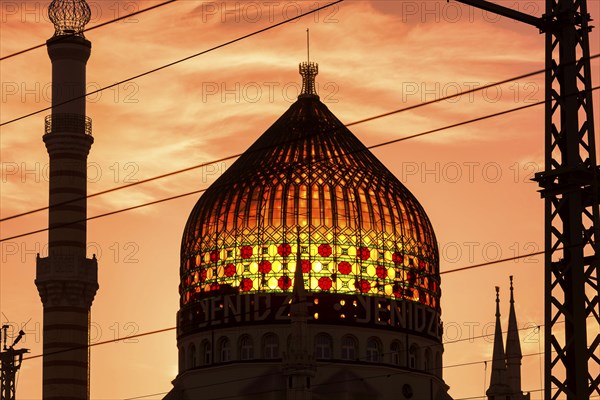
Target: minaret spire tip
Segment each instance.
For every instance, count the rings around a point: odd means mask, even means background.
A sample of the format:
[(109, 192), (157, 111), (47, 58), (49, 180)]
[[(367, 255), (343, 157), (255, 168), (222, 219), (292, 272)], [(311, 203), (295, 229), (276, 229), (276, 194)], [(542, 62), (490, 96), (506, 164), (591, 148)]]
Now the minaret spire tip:
[(86, 0), (52, 0), (48, 9), (48, 15), (55, 28), (54, 36), (75, 36), (84, 37), (83, 31), (85, 30), (85, 25), (91, 20), (91, 10)]

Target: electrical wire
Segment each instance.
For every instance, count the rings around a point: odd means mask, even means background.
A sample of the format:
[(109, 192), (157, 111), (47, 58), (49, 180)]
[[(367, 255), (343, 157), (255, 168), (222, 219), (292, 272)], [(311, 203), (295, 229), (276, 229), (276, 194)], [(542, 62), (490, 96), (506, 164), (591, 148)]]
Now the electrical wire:
[[(500, 116), (513, 112), (519, 111), (546, 103), (546, 101), (541, 101), (518, 107), (490, 114), (472, 119), (411, 135), (387, 141), (366, 147), (366, 149), (372, 149), (377, 148), (427, 135), (449, 129)], [(205, 188), (165, 198), (129, 207), (100, 214), (94, 216), (64, 224), (57, 225), (53, 228), (63, 227), (113, 215), (173, 200), (204, 192), (209, 188)], [(6, 241), (15, 239), (43, 232), (48, 231), (49, 227), (44, 228), (0, 239), (0, 243)], [(591, 89), (592, 92), (600, 88), (600, 85)], [(348, 154), (343, 154), (336, 157), (346, 156)]]
[[(363, 381), (371, 379), (382, 378), (389, 378), (393, 376), (408, 374), (415, 372), (414, 370), (404, 370), (396, 372), (380, 374), (364, 377), (351, 378), (311, 385), (312, 388), (337, 384), (345, 382)], [(211, 397), (211, 400), (222, 400), (262, 394), (274, 393), (285, 389), (269, 390), (255, 392), (246, 392), (242, 395), (236, 395), (216, 397)], [(257, 376), (233, 380), (205, 385), (201, 385), (188, 387), (185, 389), (200, 389), (211, 386), (237, 382), (245, 380), (254, 379), (269, 376), (275, 374), (265, 374)], [(440, 367), (443, 369), (475, 365), (495, 361), (495, 359), (472, 362), (467, 362)], [(134, 400), (146, 398), (152, 396), (163, 395), (170, 392), (159, 392), (156, 393), (133, 397), (124, 398), (120, 400)], [(456, 398), (454, 400), (484, 399), (488, 396), (472, 396), (474, 397)], [(523, 390), (524, 393), (531, 393), (544, 391), (544, 389)], [(537, 353), (529, 353), (522, 356), (525, 357), (540, 355)], [(426, 371), (432, 371), (439, 370), (439, 368), (432, 368)], [(595, 399), (600, 396), (594, 396)]]
[[(164, 328), (156, 330), (144, 332), (139, 334), (131, 335), (124, 337), (111, 339), (104, 341), (87, 345), (58, 350), (47, 353), (42, 353), (29, 356), (23, 359), (28, 360), (72, 351), (117, 342), (124, 340), (128, 340), (170, 331), (177, 328), (175, 325), (174, 327)], [(490, 334), (484, 334), (477, 336), (470, 336), (466, 338), (452, 340), (440, 343), (437, 343), (422, 347), (432, 347), (441, 346), (479, 339), (489, 337), (494, 335), (494, 333)], [(517, 331), (527, 330), (541, 327), (546, 324), (536, 324), (536, 326), (532, 326), (520, 328), (517, 328)], [(242, 313), (232, 314), (232, 318), (236, 316), (241, 317), (255, 312), (251, 310)], [(469, 266), (462, 269), (457, 269), (453, 271), (473, 269)], [(265, 307), (265, 310), (271, 310), (275, 309), (275, 305), (271, 307)], [(564, 323), (564, 321), (557, 321), (556, 324)], [(504, 331), (503, 334), (509, 333), (508, 331)], [(505, 261), (509, 261), (513, 259), (511, 258)]]
[[(215, 382), (191, 388), (192, 389), (197, 389), (226, 384), (233, 383), (276, 375), (280, 374), (280, 371), (276, 373), (262, 374), (257, 376), (253, 376), (244, 378), (238, 378), (221, 382)], [(150, 335), (169, 331), (175, 329), (175, 327), (152, 331), (117, 339), (114, 339), (92, 344), (89, 347)], [(478, 338), (490, 337), (496, 334), (492, 333), (444, 343), (438, 343), (422, 346), (416, 346), (420, 349), (435, 347), (467, 340), (472, 340)], [(494, 360), (485, 360), (483, 361), (475, 361), (443, 366), (441, 368), (454, 368), (475, 365)], [(24, 358), (24, 360), (32, 359), (55, 354), (87, 347), (85, 346), (57, 351), (49, 353), (41, 354)], [(360, 379), (370, 379), (378, 377), (409, 373), (414, 371), (401, 371), (397, 373), (378, 375)], [(139, 399), (156, 395), (161, 395), (169, 392), (156, 393), (124, 399), (122, 400), (130, 400)], [(319, 363), (319, 366), (335, 365), (337, 363), (331, 362)], [(368, 356), (356, 358), (354, 361), (369, 360)], [(526, 327), (516, 329), (519, 331), (536, 328), (534, 327)], [(534, 356), (539, 353), (532, 353), (530, 354), (524, 354), (523, 357)], [(390, 354), (393, 352), (381, 352), (380, 356)], [(441, 369), (440, 368), (430, 368), (429, 371), (435, 371)], [(386, 366), (394, 367), (393, 363)], [(259, 392), (262, 394), (268, 392)], [(502, 332), (507, 333), (508, 331)]]
[[(546, 71), (544, 69), (524, 74), (493, 83), (465, 91), (460, 92), (429, 101), (420, 103), (412, 106), (402, 108), (356, 121), (350, 123), (345, 125), (347, 127), (360, 124), (400, 113), (436, 103), (476, 92), (524, 78), (536, 75)], [(75, 202), (135, 186), (168, 177), (200, 168), (216, 163), (234, 159), (242, 155), (244, 153), (239, 153), (219, 159), (201, 163), (196, 165), (159, 175), (146, 179), (98, 192), (72, 200), (65, 201), (54, 205), (59, 206)], [(49, 206), (45, 206), (3, 218), (0, 218), (0, 222), (2, 222), (46, 210)], [(592, 59), (600, 57), (600, 53), (589, 57)]]
[[(93, 26), (85, 29), (81, 32), (88, 32), (96, 29), (131, 17), (137, 15), (147, 12), (178, 1), (179, 0), (168, 0), (168, 1), (133, 12)], [(46, 46), (46, 42), (39, 44), (16, 52), (6, 56), (0, 57), (0, 61), (2, 61), (28, 52), (42, 47)], [(73, 34), (58, 37), (54, 40), (63, 40), (77, 35)]]
[[(388, 378), (400, 375), (411, 374), (418, 370), (402, 370), (402, 371), (373, 375), (365, 377), (350, 378), (317, 384), (312, 384), (311, 388), (327, 386), (347, 382), (363, 381), (371, 379), (382, 378)], [(243, 381), (251, 379), (256, 379), (281, 374), (281, 372), (266, 374), (244, 378), (238, 378), (222, 382), (186, 387), (187, 390), (200, 389), (212, 386), (221, 385)], [(272, 389), (256, 392), (246, 392), (242, 395), (236, 395), (216, 397), (211, 397), (211, 400), (221, 400), (264, 394), (272, 393), (285, 390), (285, 389), (274, 390)], [(494, 359), (454, 364), (441, 367), (441, 369), (462, 367), (475, 365), (494, 361)], [(170, 392), (160, 392), (151, 394), (134, 397), (125, 398), (121, 400), (132, 400), (146, 398), (152, 396), (168, 394)], [(538, 355), (538, 353), (530, 353), (522, 356), (525, 357)], [(440, 370), (440, 368), (430, 368), (424, 372)], [(533, 392), (543, 390), (537, 389), (524, 392)], [(473, 397), (476, 398), (485, 398), (485, 396)], [(456, 400), (462, 399), (453, 399)]]
[(80, 96), (75, 97), (67, 100), (12, 119), (5, 122), (0, 123), (0, 127), (16, 122), (54, 108), (88, 96), (96, 94), (108, 89), (112, 88), (131, 81), (157, 72), (197, 57), (257, 35), (309, 15), (345, 1), (346, 0), (336, 0), (325, 5), (311, 10), (258, 30), (223, 43), (202, 51), (183, 58), (155, 68), (125, 79), (103, 87)]
[[(339, 0), (320, 8), (306, 13), (245, 36), (195, 55), (178, 61), (134, 77), (103, 88), (85, 95), (90, 95), (140, 77), (194, 57), (208, 52), (275, 27), (308, 14), (341, 2), (345, 0)], [(537, 103), (504, 111), (500, 113), (493, 114), (486, 116), (418, 134), (368, 147), (369, 149), (383, 146), (405, 140), (417, 137), (462, 125), (505, 114), (510, 112), (517, 111), (533, 106), (546, 103), (542, 101)], [(133, 184), (107, 190), (102, 192), (96, 193), (85, 197), (92, 197), (118, 190), (127, 187), (166, 177), (201, 167), (199, 165), (181, 170), (165, 174)], [(350, 126), (374, 120), (375, 119), (395, 114), (399, 112), (414, 109), (429, 104), (438, 102), (444, 100), (440, 98), (432, 101), (423, 103), (377, 116), (353, 122), (346, 125)], [(514, 260), (520, 258), (543, 254), (546, 252), (543, 251), (510, 258), (456, 269), (442, 272), (439, 274), (449, 273), (476, 268), (487, 265)], [(85, 31), (92, 30), (147, 11), (175, 2), (176, 0), (170, 0), (165, 2), (106, 22), (87, 29)], [(121, 340), (155, 334), (175, 329), (175, 327), (163, 329), (149, 332), (115, 340), (111, 340), (92, 344), (89, 347)], [(178, 198), (206, 190), (206, 189), (173, 197), (117, 211), (121, 212)], [(460, 93), (449, 97), (455, 97), (462, 94), (467, 94), (476, 90), (482, 90), (509, 81), (504, 81), (497, 83), (488, 85)], [(41, 44), (1, 58), (1, 61), (43, 46), (46, 44)], [(473, 362), (444, 366), (441, 368), (450, 368), (478, 364), (486, 361)], [(50, 107), (28, 115), (0, 124), (2, 126), (10, 123), (52, 108)], [(522, 75), (516, 78), (517, 79), (526, 77), (541, 73), (545, 70), (541, 70), (533, 73)], [(477, 397), (460, 398), (454, 400), (463, 400), (485, 398), (485, 396), (475, 396)], [(371, 377), (359, 378), (362, 380), (385, 376), (396, 375), (394, 374), (388, 374)], [(127, 400), (139, 399), (153, 395), (148, 395), (125, 399)], [(94, 219), (103, 216), (111, 215), (114, 213), (109, 213), (89, 218)], [(0, 221), (11, 219), (25, 214), (8, 217)], [(538, 355), (543, 353), (535, 353), (533, 354), (526, 354), (522, 357)], [(241, 156), (240, 154), (225, 158), (229, 159)], [(39, 357), (43, 355), (40, 355), (24, 358), (29, 359)], [(534, 393), (543, 389), (529, 390)], [(589, 58), (595, 58), (600, 55), (596, 55)], [(31, 211), (34, 212), (41, 211), (42, 209)], [(596, 86), (592, 91), (598, 89)], [(64, 104), (75, 99), (71, 99)], [(203, 162), (203, 166), (208, 165)], [(169, 392), (157, 393), (164, 394)]]

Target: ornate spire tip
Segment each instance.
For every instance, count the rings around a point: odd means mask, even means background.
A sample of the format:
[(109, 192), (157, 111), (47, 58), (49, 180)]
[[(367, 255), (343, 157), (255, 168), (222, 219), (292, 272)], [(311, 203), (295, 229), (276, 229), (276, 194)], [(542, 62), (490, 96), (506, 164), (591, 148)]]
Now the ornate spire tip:
[(85, 25), (91, 20), (91, 11), (89, 6), (85, 0), (53, 0), (50, 4), (48, 10), (48, 15), (55, 28), (54, 36), (62, 36), (67, 35), (84, 37), (83, 32), (85, 29)]
[(299, 67), (299, 72), (302, 77), (302, 89), (301, 93), (299, 97), (312, 96), (318, 97), (316, 90), (315, 78), (318, 73), (318, 64), (310, 61), (310, 48), (309, 31), (307, 28), (307, 61), (300, 64)]
[(511, 304), (514, 303), (513, 284), (513, 277), (511, 274), (510, 279), (510, 302)]
[(500, 313), (499, 304), (500, 303), (499, 296), (500, 287), (498, 286), (495, 287), (496, 293), (496, 317), (498, 318), (500, 317)]

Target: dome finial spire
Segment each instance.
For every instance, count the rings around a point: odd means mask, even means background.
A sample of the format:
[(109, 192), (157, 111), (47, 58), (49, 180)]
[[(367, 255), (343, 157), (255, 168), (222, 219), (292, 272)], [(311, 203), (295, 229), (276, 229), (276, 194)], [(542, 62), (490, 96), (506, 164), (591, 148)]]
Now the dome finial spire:
[(306, 31), (307, 33), (307, 62), (310, 63), (310, 37), (309, 30), (308, 27)]
[(310, 96), (319, 98), (316, 91), (315, 78), (318, 73), (318, 64), (310, 61), (310, 46), (309, 29), (307, 29), (307, 61), (300, 64), (299, 67), (299, 71), (302, 77), (302, 89), (301, 93), (299, 97), (306, 97)]
[(83, 32), (85, 29), (85, 25), (91, 20), (91, 11), (89, 6), (85, 0), (53, 0), (49, 6), (48, 11), (48, 15), (55, 28), (55, 32), (54, 36), (70, 35), (84, 37)]

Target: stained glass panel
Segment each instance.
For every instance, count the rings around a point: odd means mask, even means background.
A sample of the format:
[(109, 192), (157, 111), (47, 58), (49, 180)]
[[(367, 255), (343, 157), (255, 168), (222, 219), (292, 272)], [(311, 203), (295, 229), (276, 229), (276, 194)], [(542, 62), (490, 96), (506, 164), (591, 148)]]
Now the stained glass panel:
[[(300, 251), (306, 288), (313, 293), (335, 293), (385, 297), (417, 302), (439, 310), (440, 286), (438, 252), (433, 229), (422, 207), (414, 197), (318, 99), (308, 97), (299, 100), (270, 128), (203, 194), (191, 214), (184, 233), (181, 256), (181, 307), (226, 290), (240, 293), (269, 292), (279, 293), (292, 291), (297, 255)], [(296, 244), (299, 227), (300, 247)]]

